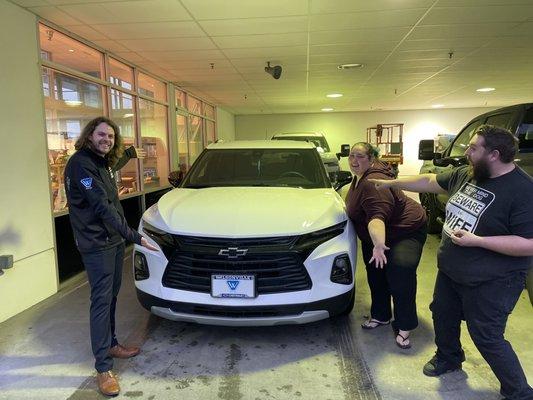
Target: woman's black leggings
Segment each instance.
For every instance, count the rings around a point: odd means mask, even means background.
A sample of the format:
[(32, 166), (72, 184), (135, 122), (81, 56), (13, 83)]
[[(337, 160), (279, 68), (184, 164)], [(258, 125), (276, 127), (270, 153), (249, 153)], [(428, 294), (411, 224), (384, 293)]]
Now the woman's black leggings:
[[(371, 317), (380, 321), (389, 321), (394, 315), (393, 328), (410, 331), (418, 326), (416, 306), (417, 274), (416, 272), (427, 234), (426, 225), (408, 236), (389, 244), (390, 250), (386, 251), (387, 263), (383, 269), (376, 268), (374, 263), (368, 263), (372, 256), (373, 246), (372, 242), (362, 242), (362, 252), (367, 272), (367, 278), (371, 293)], [(392, 313), (391, 304), (391, 297), (394, 308)]]

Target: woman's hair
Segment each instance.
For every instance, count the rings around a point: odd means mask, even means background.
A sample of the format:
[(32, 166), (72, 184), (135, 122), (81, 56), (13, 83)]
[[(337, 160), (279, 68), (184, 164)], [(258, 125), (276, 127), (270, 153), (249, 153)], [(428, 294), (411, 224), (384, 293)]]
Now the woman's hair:
[(114, 144), (111, 150), (105, 156), (109, 167), (113, 167), (123, 155), (123, 141), (119, 131), (119, 127), (111, 120), (107, 117), (101, 116), (89, 121), (82, 131), (75, 144), (75, 149), (79, 150), (83, 148), (92, 148), (92, 142), (90, 141), (90, 137), (94, 132), (97, 126), (102, 123), (105, 123), (113, 129), (115, 137), (114, 138)]
[(379, 156), (379, 148), (376, 147), (366, 142), (356, 142), (352, 147), (352, 148), (357, 147), (361, 147), (365, 149), (365, 151), (366, 155), (370, 158), (378, 158)]

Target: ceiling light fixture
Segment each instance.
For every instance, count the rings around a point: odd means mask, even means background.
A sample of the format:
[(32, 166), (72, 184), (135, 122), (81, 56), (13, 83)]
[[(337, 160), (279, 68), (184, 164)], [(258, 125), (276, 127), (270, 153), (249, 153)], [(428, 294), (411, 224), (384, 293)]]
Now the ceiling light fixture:
[(434, 104), (430, 107), (435, 108), (443, 108), (444, 106), (444, 104)]
[(331, 108), (322, 108), (321, 111), (326, 112), (332, 111), (335, 109)]
[(266, 72), (271, 75), (274, 79), (279, 79), (281, 75), (282, 71), (282, 67), (278, 65), (276, 66), (270, 66), (270, 62), (271, 61), (267, 62), (267, 66), (264, 68), (265, 72)]
[(480, 88), (475, 91), (479, 92), (490, 92), (495, 90), (495, 88), (491, 87), (483, 87), (485, 88)]
[(330, 93), (332, 94), (327, 94), (326, 97), (331, 98), (338, 98), (343, 96), (343, 94), (339, 93)]
[(362, 68), (363, 66), (363, 64), (359, 63), (349, 63), (345, 64), (341, 64), (336, 67), (341, 70), (350, 69)]

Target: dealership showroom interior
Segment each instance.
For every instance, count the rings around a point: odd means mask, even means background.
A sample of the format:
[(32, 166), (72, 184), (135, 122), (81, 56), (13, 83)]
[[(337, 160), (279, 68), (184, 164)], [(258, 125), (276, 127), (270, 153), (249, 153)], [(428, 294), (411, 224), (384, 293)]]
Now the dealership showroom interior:
[(533, 74), (533, 0), (0, 0), (0, 180), (0, 399), (92, 399), (355, 400), (533, 400)]

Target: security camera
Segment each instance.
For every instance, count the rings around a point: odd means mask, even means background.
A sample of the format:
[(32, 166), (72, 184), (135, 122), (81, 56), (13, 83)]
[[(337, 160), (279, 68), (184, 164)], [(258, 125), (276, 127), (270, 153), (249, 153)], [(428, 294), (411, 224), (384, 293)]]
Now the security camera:
[(267, 66), (265, 68), (265, 72), (266, 72), (272, 76), (275, 78), (273, 79), (279, 79), (281, 75), (282, 71), (282, 67), (278, 65), (276, 66), (270, 66), (270, 62), (267, 62)]

